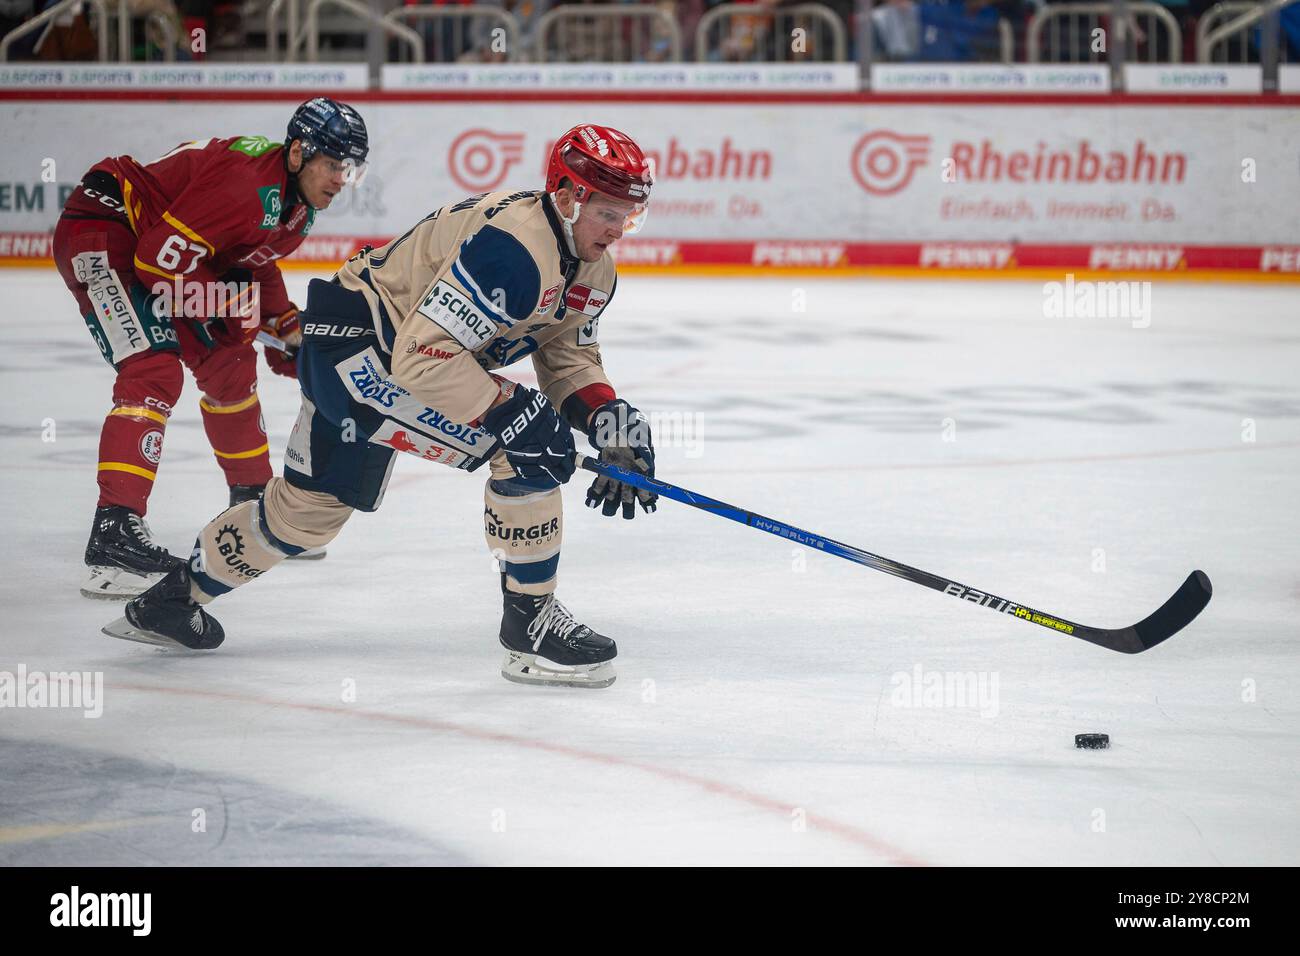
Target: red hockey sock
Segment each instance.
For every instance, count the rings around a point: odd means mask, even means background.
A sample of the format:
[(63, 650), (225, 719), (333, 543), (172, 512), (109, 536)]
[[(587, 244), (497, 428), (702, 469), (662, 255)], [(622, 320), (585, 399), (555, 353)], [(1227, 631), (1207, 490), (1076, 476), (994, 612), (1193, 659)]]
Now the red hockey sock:
[(256, 393), (230, 404), (223, 404), (208, 396), (199, 401), (205, 430), (217, 460), (223, 471), (228, 485), (265, 485), (272, 477), (267, 438), (261, 419), (261, 410), (258, 398)]
[(99, 506), (125, 505), (138, 514), (144, 514), (160, 460), (167, 417), (156, 409), (132, 405), (116, 405), (106, 418), (101, 434), (98, 466)]
[(123, 363), (113, 390), (114, 405), (105, 420), (100, 439), (98, 468), (99, 506), (122, 505), (144, 515), (161, 458), (164, 432), (174, 404), (179, 396), (183, 381), (180, 362), (175, 353), (151, 353)]

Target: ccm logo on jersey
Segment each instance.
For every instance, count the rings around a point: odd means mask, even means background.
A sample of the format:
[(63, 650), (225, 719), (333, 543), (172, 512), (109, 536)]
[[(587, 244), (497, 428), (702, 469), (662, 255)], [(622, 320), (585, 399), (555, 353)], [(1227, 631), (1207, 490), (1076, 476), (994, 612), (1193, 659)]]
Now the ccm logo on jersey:
[(442, 328), (467, 349), (474, 350), (492, 338), (496, 331), (495, 324), (480, 314), (466, 301), (463, 292), (439, 280), (416, 309), (420, 313)]
[(566, 309), (575, 310), (586, 315), (597, 316), (609, 300), (609, 293), (605, 291), (578, 284), (570, 288), (566, 294), (565, 301)]

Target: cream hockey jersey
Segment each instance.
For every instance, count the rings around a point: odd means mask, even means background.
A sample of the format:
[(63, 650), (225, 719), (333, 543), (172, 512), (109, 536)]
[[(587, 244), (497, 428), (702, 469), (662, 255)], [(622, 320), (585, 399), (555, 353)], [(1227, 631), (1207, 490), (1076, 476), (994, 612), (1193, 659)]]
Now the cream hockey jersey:
[(436, 210), (404, 234), (377, 248), (364, 250), (346, 262), (336, 277), (342, 287), (361, 293), (369, 304), (382, 361), (414, 407), (422, 405), (453, 425), (475, 422), (498, 396), (498, 385), (489, 372), (531, 356), (540, 387), (558, 410), (578, 391), (599, 384), (610, 390), (597, 342), (598, 320), (615, 292), (617, 271), (607, 251), (598, 262), (584, 263), (570, 254), (550, 198), (540, 191), (500, 191), (472, 197)]

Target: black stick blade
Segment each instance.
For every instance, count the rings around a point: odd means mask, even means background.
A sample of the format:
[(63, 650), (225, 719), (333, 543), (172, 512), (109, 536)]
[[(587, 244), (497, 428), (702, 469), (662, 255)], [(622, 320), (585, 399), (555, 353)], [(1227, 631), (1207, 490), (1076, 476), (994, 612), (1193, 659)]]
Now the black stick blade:
[(1082, 628), (1075, 635), (1095, 644), (1125, 653), (1136, 654), (1154, 647), (1176, 634), (1194, 620), (1207, 605), (1212, 597), (1212, 583), (1203, 571), (1195, 570), (1184, 582), (1175, 594), (1147, 618), (1128, 628), (1113, 630)]

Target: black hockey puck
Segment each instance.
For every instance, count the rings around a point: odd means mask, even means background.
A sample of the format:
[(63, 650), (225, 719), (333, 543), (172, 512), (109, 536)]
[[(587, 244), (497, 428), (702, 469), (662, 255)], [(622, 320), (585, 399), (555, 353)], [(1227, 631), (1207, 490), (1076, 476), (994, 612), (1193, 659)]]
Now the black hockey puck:
[(1075, 747), (1081, 749), (1105, 749), (1109, 747), (1109, 735), (1102, 733), (1082, 733), (1075, 735)]

